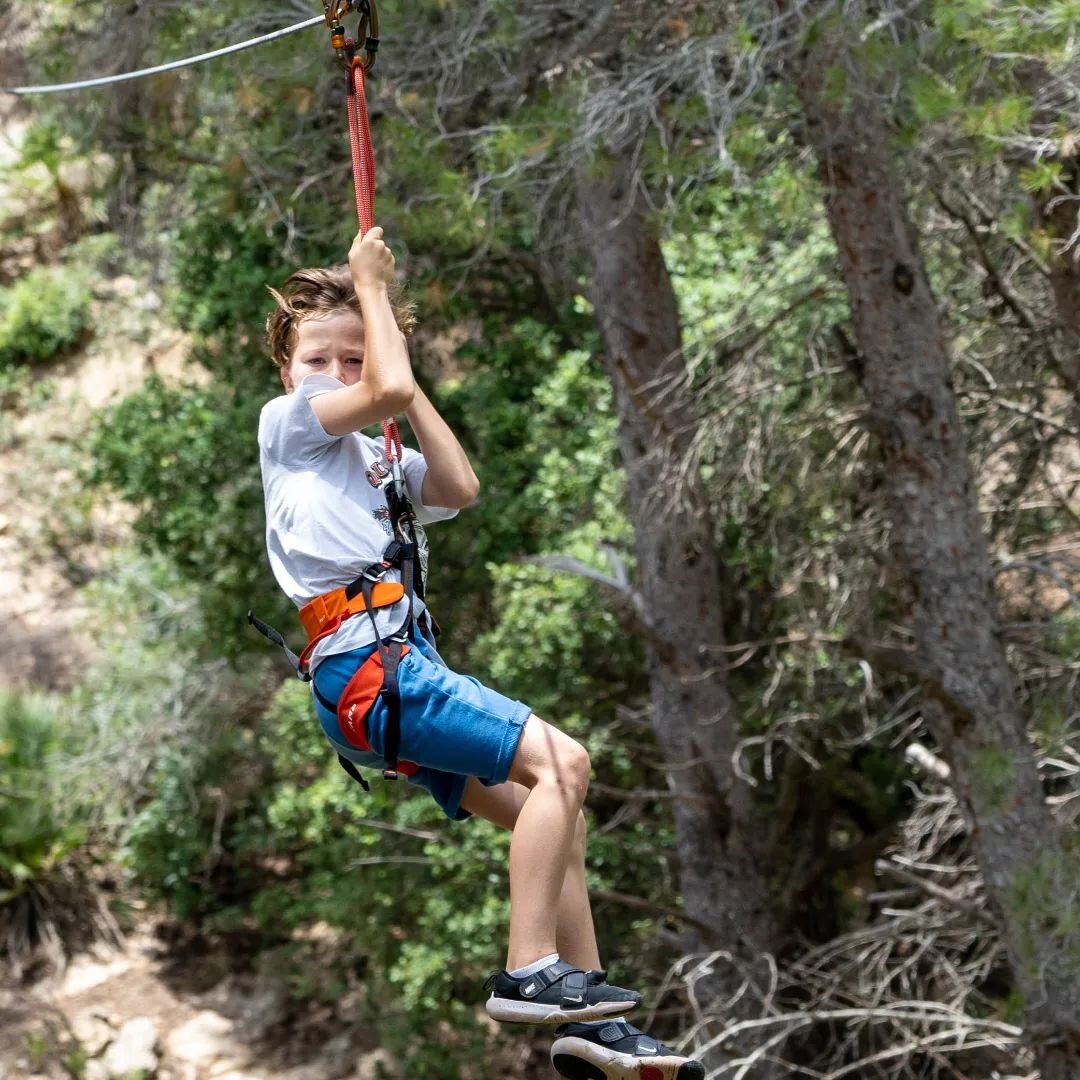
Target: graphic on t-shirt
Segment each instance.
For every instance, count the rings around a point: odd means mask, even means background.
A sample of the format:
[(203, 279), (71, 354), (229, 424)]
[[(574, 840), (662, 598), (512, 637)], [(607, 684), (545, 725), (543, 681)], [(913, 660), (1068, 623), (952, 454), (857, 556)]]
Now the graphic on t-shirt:
[(383, 480), (387, 478), (390, 474), (390, 470), (380, 462), (376, 461), (366, 472), (366, 476), (369, 483), (372, 487), (378, 489), (382, 484)]
[(393, 532), (389, 509), (386, 507), (377, 507), (372, 512), (373, 517), (377, 520), (389, 537), (393, 537)]

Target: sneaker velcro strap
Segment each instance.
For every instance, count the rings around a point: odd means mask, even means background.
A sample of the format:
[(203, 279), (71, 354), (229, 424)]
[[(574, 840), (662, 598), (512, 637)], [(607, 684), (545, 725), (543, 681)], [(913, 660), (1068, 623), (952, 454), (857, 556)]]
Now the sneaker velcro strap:
[(662, 1050), (662, 1045), (648, 1035), (624, 1021), (620, 1020), (607, 1023), (598, 1029), (597, 1035), (602, 1043), (613, 1044), (627, 1038), (634, 1038), (634, 1054), (643, 1052), (647, 1054), (658, 1053)]
[(580, 970), (570, 970), (562, 978), (561, 1005), (563, 1009), (583, 1008), (586, 1002), (587, 976), (585, 972)]
[(586, 972), (562, 961), (557, 961), (539, 972), (533, 974), (519, 992), (524, 999), (532, 999), (561, 980), (574, 980), (571, 993), (579, 997), (579, 1004), (583, 1002), (587, 979)]

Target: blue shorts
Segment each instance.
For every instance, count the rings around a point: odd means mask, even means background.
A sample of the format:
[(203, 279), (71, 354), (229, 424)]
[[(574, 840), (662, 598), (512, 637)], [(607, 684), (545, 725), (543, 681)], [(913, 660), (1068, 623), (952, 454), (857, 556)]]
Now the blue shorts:
[[(421, 766), (410, 782), (427, 789), (449, 818), (460, 821), (470, 815), (460, 805), (467, 778), (476, 777), (488, 787), (506, 781), (525, 723), (531, 712), (529, 707), (485, 687), (475, 679), (455, 673), (444, 665), (434, 648), (418, 633), (413, 634), (410, 651), (402, 658), (398, 671), (401, 706), (399, 759)], [(335, 715), (315, 697), (316, 710), (322, 729), (335, 751), (358, 765), (381, 769), (387, 711), (383, 700), (377, 698), (366, 719), (366, 735), (374, 753), (363, 751), (347, 743)], [(356, 670), (375, 650), (375, 644), (345, 653), (330, 655), (317, 665), (313, 678), (320, 696), (336, 703)]]

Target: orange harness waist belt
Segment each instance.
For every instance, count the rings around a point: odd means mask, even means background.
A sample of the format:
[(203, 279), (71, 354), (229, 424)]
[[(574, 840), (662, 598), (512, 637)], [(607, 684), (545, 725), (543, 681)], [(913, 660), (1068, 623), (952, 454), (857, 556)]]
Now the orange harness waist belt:
[[(363, 594), (358, 593), (350, 599), (344, 586), (318, 596), (299, 610), (299, 617), (310, 642), (324, 633), (337, 619), (334, 631), (350, 615), (362, 613), (366, 610)], [(404, 597), (406, 588), (399, 582), (376, 582), (372, 590), (372, 607), (376, 609), (393, 605)]]

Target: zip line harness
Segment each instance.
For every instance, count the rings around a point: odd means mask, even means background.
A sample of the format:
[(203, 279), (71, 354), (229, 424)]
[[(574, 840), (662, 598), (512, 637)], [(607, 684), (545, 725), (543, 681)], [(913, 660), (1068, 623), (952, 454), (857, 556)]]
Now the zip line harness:
[[(366, 566), (350, 584), (314, 598), (298, 612), (309, 641), (299, 655), (291, 651), (280, 633), (248, 611), (248, 622), (273, 643), (282, 648), (300, 680), (311, 683), (314, 694), (325, 708), (337, 715), (343, 735), (356, 748), (371, 752), (364, 720), (378, 698), (385, 703), (387, 712), (383, 753), (383, 778), (390, 780), (415, 774), (417, 765), (399, 760), (401, 705), (397, 666), (410, 649), (414, 597), (424, 598), (423, 535), (407, 493), (403, 470), (403, 446), (395, 417), (383, 421), (384, 452), (390, 471), (385, 490), (393, 538), (379, 561)], [(374, 158), (366, 99), (365, 77), (374, 64), (379, 42), (378, 16), (374, 0), (326, 0), (324, 16), (334, 50), (342, 61), (346, 78), (346, 100), (357, 214), (361, 235), (373, 227), (375, 184)], [(350, 679), (336, 705), (324, 697), (313, 682), (307, 665), (317, 644), (334, 634), (348, 618), (365, 612), (372, 622), (377, 648)], [(395, 604), (407, 596), (408, 610), (402, 624), (387, 637), (382, 636), (375, 611)], [(356, 39), (346, 36), (342, 19), (353, 9), (360, 14)], [(353, 762), (339, 754), (340, 765), (367, 790), (371, 790)], [(400, 569), (401, 582), (382, 580), (390, 569)]]

